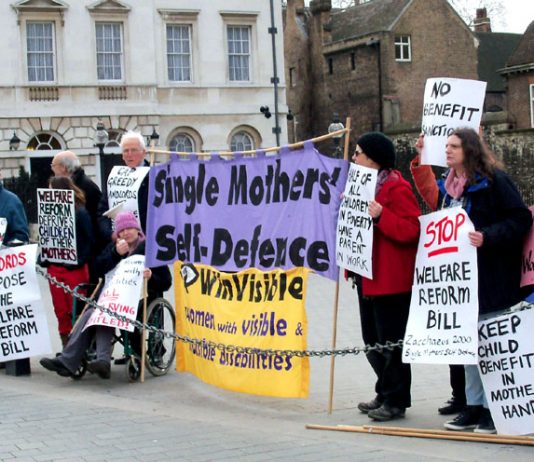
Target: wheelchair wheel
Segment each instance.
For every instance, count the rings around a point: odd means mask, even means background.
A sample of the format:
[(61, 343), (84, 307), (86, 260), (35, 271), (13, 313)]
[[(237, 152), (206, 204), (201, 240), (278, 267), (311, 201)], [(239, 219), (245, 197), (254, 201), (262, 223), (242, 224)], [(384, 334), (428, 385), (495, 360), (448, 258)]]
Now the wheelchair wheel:
[(71, 373), (71, 378), (74, 380), (81, 380), (87, 371), (87, 362), (84, 358), (76, 371), (72, 374)]
[(141, 373), (141, 363), (140, 359), (134, 356), (130, 356), (127, 361), (126, 366), (125, 372), (127, 377), (130, 382), (135, 382), (139, 380)]
[[(175, 337), (164, 336), (161, 332), (155, 332), (147, 331), (147, 343), (146, 366), (150, 373), (155, 376), (161, 376), (166, 374), (173, 364), (176, 351)], [(157, 298), (151, 302), (147, 309), (147, 324), (165, 332), (175, 333), (175, 314), (172, 305), (166, 300), (162, 298)]]
[(94, 338), (93, 338), (88, 348), (85, 353), (84, 357), (81, 362), (79, 367), (71, 377), (74, 380), (79, 380), (83, 378), (87, 371), (87, 367), (88, 363), (96, 359), (96, 342)]

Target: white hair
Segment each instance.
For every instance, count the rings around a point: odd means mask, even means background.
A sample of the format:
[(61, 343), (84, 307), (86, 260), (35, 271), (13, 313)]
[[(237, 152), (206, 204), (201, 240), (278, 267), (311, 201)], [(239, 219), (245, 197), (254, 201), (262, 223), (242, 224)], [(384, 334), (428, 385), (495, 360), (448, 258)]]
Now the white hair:
[(79, 159), (74, 152), (70, 151), (62, 151), (57, 154), (54, 158), (57, 162), (65, 168), (70, 175), (76, 170), (81, 167), (81, 163)]
[(137, 140), (141, 148), (141, 149), (146, 150), (146, 146), (145, 139), (139, 132), (135, 132), (135, 131), (130, 130), (128, 131), (122, 135), (120, 143), (121, 149), (123, 146), (125, 141), (129, 139), (133, 139)]
[(81, 163), (78, 157), (62, 157), (64, 158), (60, 158), (60, 162), (65, 168), (69, 174), (71, 174), (76, 170), (81, 167)]

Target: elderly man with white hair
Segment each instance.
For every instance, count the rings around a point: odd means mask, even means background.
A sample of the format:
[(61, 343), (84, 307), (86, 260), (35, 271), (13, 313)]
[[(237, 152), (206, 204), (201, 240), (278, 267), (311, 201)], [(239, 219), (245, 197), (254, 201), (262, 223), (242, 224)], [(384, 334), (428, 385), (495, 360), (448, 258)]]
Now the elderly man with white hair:
[(117, 207), (122, 211), (132, 211), (140, 221), (143, 232), (146, 232), (146, 222), (148, 197), (149, 163), (145, 160), (146, 150), (145, 139), (139, 132), (129, 131), (122, 135), (121, 142), (122, 156), (125, 166), (114, 166), (106, 182), (103, 186), (103, 194), (98, 207), (98, 231), (100, 239), (104, 242), (108, 243), (116, 238), (113, 228), (112, 218), (113, 214), (109, 214), (110, 209)]

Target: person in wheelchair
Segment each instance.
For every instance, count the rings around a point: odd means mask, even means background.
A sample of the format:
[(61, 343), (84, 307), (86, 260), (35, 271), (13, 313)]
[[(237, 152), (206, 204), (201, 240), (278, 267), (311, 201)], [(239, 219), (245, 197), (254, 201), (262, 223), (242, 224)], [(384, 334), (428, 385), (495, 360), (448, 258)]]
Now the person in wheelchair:
[[(109, 379), (111, 370), (110, 364), (115, 328), (103, 326), (92, 326), (84, 331), (85, 324), (86, 324), (95, 308), (89, 306), (82, 314), (72, 331), (68, 341), (61, 353), (54, 358), (42, 358), (40, 364), (45, 368), (56, 373), (61, 376), (69, 377), (75, 374), (82, 362), (85, 353), (94, 336), (96, 342), (96, 359), (87, 364), (87, 369), (102, 378)], [(100, 255), (95, 258), (93, 264), (93, 270), (100, 278), (116, 267), (121, 260), (132, 255), (145, 255), (145, 238), (139, 223), (133, 212), (120, 212), (115, 219), (115, 231), (118, 237), (116, 241), (109, 244)], [(170, 288), (172, 283), (171, 274), (167, 266), (152, 268), (145, 268), (144, 276), (148, 281), (148, 297), (149, 301), (162, 296), (164, 292)], [(132, 346), (135, 352), (140, 352), (141, 337), (136, 330), (131, 337)], [(142, 311), (138, 309), (138, 320)]]

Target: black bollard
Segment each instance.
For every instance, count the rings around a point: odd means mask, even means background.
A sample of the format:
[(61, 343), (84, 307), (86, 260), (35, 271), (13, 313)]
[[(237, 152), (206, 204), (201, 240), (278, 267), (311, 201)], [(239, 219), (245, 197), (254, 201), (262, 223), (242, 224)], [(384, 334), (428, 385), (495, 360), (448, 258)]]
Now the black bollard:
[(13, 360), (5, 362), (6, 375), (17, 376), (31, 375), (30, 358), (25, 358), (23, 359)]

